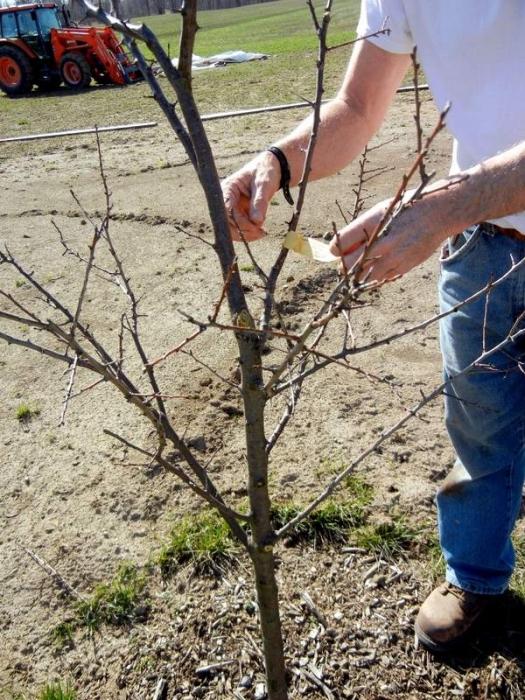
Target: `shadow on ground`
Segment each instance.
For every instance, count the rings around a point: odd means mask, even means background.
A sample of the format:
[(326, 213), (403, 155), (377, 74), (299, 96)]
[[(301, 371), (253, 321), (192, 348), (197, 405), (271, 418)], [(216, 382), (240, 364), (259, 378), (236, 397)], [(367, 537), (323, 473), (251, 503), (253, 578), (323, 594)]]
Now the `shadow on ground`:
[(512, 661), (523, 671), (525, 671), (525, 600), (510, 591), (496, 599), (477, 624), (464, 647), (440, 659), (444, 664), (461, 673), (485, 666), (489, 661), (489, 657), (496, 655)]

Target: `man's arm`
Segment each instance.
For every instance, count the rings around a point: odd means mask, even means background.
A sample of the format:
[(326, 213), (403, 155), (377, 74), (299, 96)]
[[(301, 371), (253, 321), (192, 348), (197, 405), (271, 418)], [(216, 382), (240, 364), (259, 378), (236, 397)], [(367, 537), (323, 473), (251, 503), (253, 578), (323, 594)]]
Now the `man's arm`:
[[(436, 182), (427, 188), (428, 194), (405, 209), (394, 219), (386, 236), (380, 238), (368, 249), (362, 275), (368, 274), (368, 279), (381, 281), (402, 275), (428, 258), (447, 237), (455, 234), (476, 223), (525, 211), (525, 141), (520, 144), (454, 176), (452, 180), (461, 180), (446, 189), (447, 179)], [(340, 232), (339, 240), (345, 260), (345, 266), (350, 270), (362, 253), (366, 235), (374, 230), (386, 208), (388, 200), (372, 208)], [(332, 253), (339, 255), (338, 242), (334, 239), (331, 244)]]
[[(309, 180), (318, 179), (337, 172), (358, 156), (379, 127), (410, 62), (409, 55), (386, 52), (365, 40), (356, 44), (342, 86), (335, 99), (322, 107), (320, 126)], [(263, 227), (269, 201), (278, 190), (281, 176), (280, 166), (275, 156), (268, 152), (263, 152), (223, 182), (223, 190), (226, 204), (234, 221), (232, 225), (232, 237), (239, 241), (238, 225), (248, 241), (264, 236)], [(295, 130), (275, 144), (284, 152), (289, 163), (292, 186), (298, 184), (301, 176), (312, 127), (312, 118), (308, 117)]]

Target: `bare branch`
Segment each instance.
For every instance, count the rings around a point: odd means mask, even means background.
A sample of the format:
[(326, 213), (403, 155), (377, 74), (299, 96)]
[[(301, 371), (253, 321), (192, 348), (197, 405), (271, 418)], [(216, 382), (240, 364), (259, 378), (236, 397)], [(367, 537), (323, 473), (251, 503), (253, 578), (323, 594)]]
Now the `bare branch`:
[[(75, 335), (76, 329), (79, 321), (83, 302), (88, 287), (89, 279), (94, 262), (96, 246), (104, 229), (107, 225), (107, 221), (105, 219), (99, 227), (95, 226), (95, 228), (92, 241), (89, 247), (89, 256), (85, 268), (83, 282), (77, 303), (77, 307), (75, 313), (70, 332), (72, 339)], [(99, 143), (97, 131), (97, 143)]]
[[(418, 83), (420, 66), (417, 60), (417, 47), (414, 47), (411, 57), (413, 69), (413, 76), (414, 96), (415, 108), (414, 119), (416, 127), (417, 151), (419, 154), (422, 150), (423, 144), (423, 132), (421, 122), (421, 103), (419, 91), (419, 81)], [(424, 158), (419, 162), (419, 170), (421, 183), (427, 183), (429, 179), (426, 171)]]
[[(34, 351), (40, 354), (66, 363), (70, 365), (74, 363), (74, 359), (64, 354), (59, 353), (43, 346), (36, 344), (29, 340), (25, 340), (5, 333), (0, 331), (0, 339), (6, 341), (8, 345), (17, 345)], [(80, 361), (79, 364), (84, 367), (89, 367), (88, 363)]]
[(391, 30), (384, 26), (380, 30), (358, 38), (332, 46), (327, 48), (327, 51), (332, 51), (341, 48), (353, 45), (358, 42), (375, 37), (382, 35), (389, 35)]
[(267, 442), (266, 447), (266, 453), (269, 454), (279, 439), (286, 427), (289, 421), (295, 412), (295, 408), (301, 394), (303, 383), (304, 382), (300, 381), (293, 384), (290, 388), (290, 397), (287, 403), (284, 411), (279, 421)]
[(202, 488), (192, 480), (184, 470), (164, 458), (157, 453), (152, 453), (138, 446), (111, 430), (105, 429), (104, 433), (114, 438), (128, 447), (148, 457), (162, 465), (166, 470), (174, 474), (199, 496), (205, 500), (211, 505), (217, 509), (225, 519), (230, 527), (233, 533), (241, 543), (247, 546), (248, 542), (246, 534), (237, 521), (239, 520), (247, 521), (249, 517), (243, 514), (235, 512), (227, 506), (222, 500), (217, 498), (215, 493), (205, 488)]
[(210, 319), (211, 323), (215, 322), (219, 314), (222, 304), (224, 300), (227, 295), (228, 289), (231, 283), (232, 277), (234, 274), (238, 274), (237, 259), (238, 258), (234, 258), (224, 281), (220, 296), (218, 301), (215, 305), (214, 311)]
[(77, 368), (79, 359), (78, 355), (75, 355), (73, 362), (70, 366), (69, 370), (70, 376), (68, 384), (65, 395), (61, 416), (59, 422), (59, 426), (64, 425), (65, 421), (65, 417), (70, 400), (72, 396), (73, 387)]
[[(289, 232), (297, 230), (301, 213), (303, 206), (315, 148), (320, 122), (320, 115), (324, 90), (324, 69), (327, 50), (326, 40), (330, 18), (332, 0), (327, 0), (321, 24), (319, 23), (312, 0), (306, 0), (308, 5), (318, 37), (319, 43), (317, 66), (316, 94), (313, 103), (312, 127), (301, 178), (299, 184), (299, 190), (294, 212), (288, 227)], [(261, 328), (265, 331), (269, 326), (274, 300), (275, 287), (288, 253), (288, 249), (282, 248), (269, 273), (265, 297), (264, 308), (260, 324)]]
[(71, 395), (70, 399), (78, 398), (77, 397), (89, 391), (99, 385), (106, 382), (108, 380), (104, 377), (101, 378), (82, 388), (76, 393)]
[(172, 355), (180, 351), (188, 344), (207, 329), (204, 327), (199, 327), (196, 331), (188, 336), (180, 343), (176, 346), (157, 358), (149, 362), (149, 366), (153, 367), (162, 362)]
[(198, 29), (197, 18), (197, 0), (183, 0), (181, 10), (183, 18), (182, 28), (180, 40), (178, 69), (186, 83), (187, 89), (191, 92), (192, 84), (192, 67), (193, 51), (196, 33)]
[[(191, 140), (187, 131), (178, 117), (175, 110), (175, 105), (169, 102), (159, 84), (150, 65), (148, 64), (134, 39), (129, 37), (125, 38), (126, 44), (134, 56), (145, 79), (150, 87), (153, 96), (164, 113), (170, 125), (180, 141), (188, 157), (194, 168), (197, 167), (196, 155)], [(190, 72), (190, 81), (191, 79), (191, 70)]]

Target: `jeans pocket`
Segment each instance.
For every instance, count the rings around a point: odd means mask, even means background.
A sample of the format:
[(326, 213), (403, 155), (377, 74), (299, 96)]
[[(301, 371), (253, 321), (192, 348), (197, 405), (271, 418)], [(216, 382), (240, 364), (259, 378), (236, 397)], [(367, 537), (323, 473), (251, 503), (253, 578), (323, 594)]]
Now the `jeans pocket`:
[(447, 266), (464, 258), (465, 256), (473, 251), (479, 241), (482, 234), (481, 226), (477, 225), (467, 229), (461, 233), (453, 237), (449, 238), (442, 248), (441, 253), (440, 261), (443, 266)]

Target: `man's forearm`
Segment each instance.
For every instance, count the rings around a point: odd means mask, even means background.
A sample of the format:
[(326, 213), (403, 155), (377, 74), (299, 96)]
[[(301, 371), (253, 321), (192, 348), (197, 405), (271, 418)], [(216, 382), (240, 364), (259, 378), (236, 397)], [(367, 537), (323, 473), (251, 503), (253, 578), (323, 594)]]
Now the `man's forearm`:
[[(360, 154), (372, 136), (371, 124), (354, 105), (336, 96), (334, 100), (324, 105), (321, 111), (321, 120), (312, 162), (310, 180), (315, 180), (334, 174), (345, 167)], [(302, 122), (290, 135), (275, 143), (285, 152), (289, 163), (292, 187), (298, 185), (302, 175), (307, 150), (312, 130), (312, 117)]]
[[(460, 181), (443, 190), (448, 181), (440, 181), (431, 186), (423, 199), (414, 205), (414, 223), (419, 219), (430, 228), (429, 234), (435, 233), (438, 239), (444, 240), (447, 236), (452, 235), (471, 225), (488, 220), (496, 219), (520, 212), (525, 210), (525, 141), (520, 144), (450, 178), (452, 183), (456, 178)], [(426, 231), (420, 231), (423, 236)]]
[[(341, 88), (336, 98), (321, 108), (321, 120), (313, 159), (310, 179), (317, 179), (336, 173), (358, 156), (380, 126), (390, 103), (401, 81), (410, 60), (408, 56), (388, 53), (365, 40), (356, 45)], [(276, 143), (285, 153), (290, 166), (292, 186), (297, 185), (301, 177), (312, 128), (312, 116), (305, 120), (289, 135)]]
[(517, 213), (525, 210), (525, 140), (514, 147), (489, 159), (467, 171), (468, 177), (464, 184), (466, 195), (466, 214), (472, 223), (489, 219), (494, 219)]

